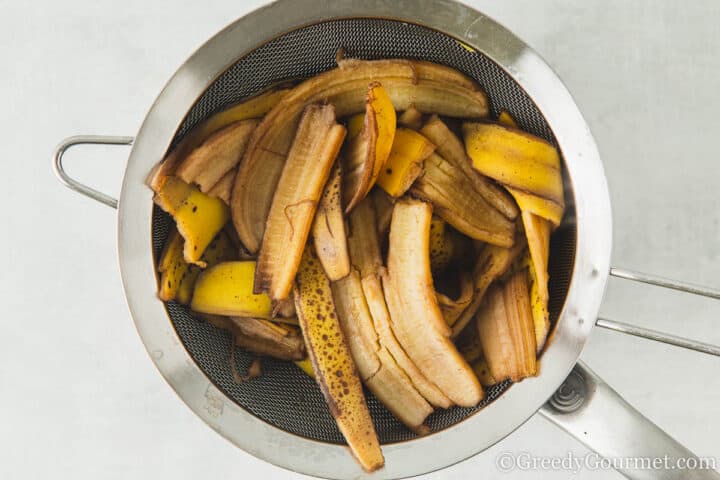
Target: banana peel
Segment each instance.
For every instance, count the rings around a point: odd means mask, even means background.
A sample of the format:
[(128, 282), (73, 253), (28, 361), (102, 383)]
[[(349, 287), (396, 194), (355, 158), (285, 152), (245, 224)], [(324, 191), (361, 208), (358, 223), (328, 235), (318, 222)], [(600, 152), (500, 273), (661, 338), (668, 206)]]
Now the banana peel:
[(282, 360), (298, 361), (306, 358), (305, 345), (299, 328), (289, 325), (281, 326), (264, 319), (241, 317), (230, 317), (231, 330), (234, 334), (236, 345), (252, 353), (269, 356)]
[(423, 421), (434, 410), (414, 387), (412, 382), (385, 347), (381, 345), (375, 325), (374, 315), (370, 309), (358, 271), (353, 269), (350, 274), (332, 285), (333, 295), (339, 319), (361, 379), (374, 394), (402, 423), (415, 432), (422, 433), (428, 431)]
[[(206, 249), (201, 259), (209, 268), (221, 262), (235, 260), (237, 259), (237, 252), (228, 235), (222, 230), (210, 244)], [(178, 303), (187, 305), (191, 302), (195, 284), (197, 278), (203, 270), (196, 265), (188, 265), (187, 270), (178, 288), (175, 299)]]
[(253, 294), (253, 280), (255, 276), (256, 266), (255, 261), (234, 261), (220, 263), (206, 269), (196, 280), (190, 309), (197, 312), (221, 315), (250, 317), (271, 319), (272, 307), (270, 299), (266, 294)]
[(484, 356), (487, 361), (491, 376), (498, 381), (509, 379), (514, 382), (537, 374), (537, 369), (535, 332), (527, 284), (527, 272), (523, 270), (516, 273), (502, 286), (494, 286), (488, 292), (486, 300), (478, 312), (476, 322)]
[(221, 200), (229, 207), (232, 188), (235, 176), (237, 172), (237, 168), (234, 168), (228, 172), (206, 193), (210, 196)]
[(191, 152), (178, 166), (175, 175), (189, 184), (196, 184), (203, 193), (208, 193), (224, 176), (238, 165), (246, 149), (253, 131), (259, 122), (255, 118), (236, 122), (229, 125), (212, 134), (200, 145)]
[(423, 171), (423, 161), (435, 151), (435, 146), (422, 135), (412, 130), (400, 127), (396, 132), (387, 161), (377, 179), (377, 185), (393, 198), (398, 198), (404, 194)]
[(496, 124), (467, 122), (463, 126), (467, 154), (472, 159), (474, 168), (483, 174), (507, 186), (551, 201), (559, 205), (563, 205), (563, 188), (559, 154), (556, 148), (545, 140), (517, 129), (511, 128)]
[(206, 140), (210, 135), (231, 124), (250, 119), (259, 119), (274, 107), (290, 89), (284, 88), (273, 88), (241, 102), (225, 110), (213, 115), (202, 123), (191, 130), (165, 158), (162, 162), (155, 166), (147, 179), (147, 183), (154, 191), (158, 190), (159, 183), (163, 177), (174, 174), (176, 168), (192, 151)]
[(478, 192), (470, 178), (457, 167), (442, 157), (433, 153), (424, 161), (424, 173), (418, 178), (410, 189), (410, 193), (414, 196), (432, 203), (436, 214), (462, 233), (472, 238), (496, 245), (507, 247), (512, 246), (514, 240), (515, 224), (489, 203)]
[(485, 358), (480, 358), (472, 363), (472, 367), (481, 384), (485, 387), (489, 387), (500, 382), (493, 377), (488, 364)]
[(554, 228), (558, 227), (562, 220), (564, 212), (564, 206), (551, 200), (534, 195), (512, 187), (507, 187), (508, 192), (513, 196), (516, 201), (518, 206), (522, 211), (531, 213), (550, 221)]
[(442, 157), (459, 169), (469, 178), (476, 190), (484, 199), (498, 210), (507, 218), (511, 220), (515, 219), (519, 213), (518, 208), (512, 198), (501, 186), (497, 185), (490, 179), (476, 171), (472, 166), (472, 162), (468, 156), (461, 140), (437, 115), (433, 115), (421, 128), (420, 132), (438, 147), (436, 152)]
[(314, 379), (315, 379), (315, 374), (313, 369), (312, 364), (309, 358), (304, 359), (300, 360), (294, 362), (305, 374)]
[(199, 191), (197, 187), (191, 186), (174, 176), (166, 176), (159, 182), (157, 191), (154, 198), (155, 203), (174, 218), (177, 229), (184, 239), (183, 255), (186, 262), (205, 268), (206, 264), (201, 257), (208, 245), (229, 220), (230, 213), (228, 207), (220, 200), (209, 196)]
[(161, 300), (166, 301), (176, 300), (175, 299), (188, 269), (188, 264), (184, 261), (183, 252), (184, 239), (174, 228), (166, 242), (158, 264), (158, 270), (160, 277), (158, 295)]
[(329, 279), (335, 281), (348, 275), (350, 271), (350, 262), (347, 245), (347, 239), (341, 199), (342, 191), (342, 169), (341, 162), (337, 161), (335, 166), (325, 187), (313, 221), (312, 232), (315, 249)]
[(550, 326), (548, 306), (549, 299), (548, 284), (548, 267), (551, 223), (545, 219), (528, 212), (523, 212), (522, 217), (524, 229), (528, 244), (529, 259), (528, 266), (528, 274), (532, 312), (535, 327), (537, 351), (540, 352), (543, 348), (549, 332)]
[(384, 238), (388, 233), (394, 205), (394, 199), (388, 195), (380, 188), (374, 188), (371, 192), (370, 196), (372, 200), (376, 216), (377, 231), (380, 236)]
[(453, 337), (457, 337), (468, 325), (475, 316), (483, 301), (487, 290), (492, 283), (507, 272), (526, 247), (525, 239), (518, 238), (512, 248), (507, 248), (490, 245), (482, 246), (473, 270), (474, 288), (473, 299), (457, 320), (453, 326)]
[(498, 123), (504, 126), (514, 128), (519, 128), (518, 124), (509, 112), (502, 110), (498, 117)]
[(377, 436), (367, 405), (360, 380), (345, 336), (339, 322), (329, 282), (315, 253), (312, 245), (308, 245), (303, 255), (296, 279), (295, 292), (296, 309), (308, 353), (316, 379), (331, 413), (354, 455), (365, 470), (371, 472), (381, 467), (384, 461)]
[(310, 105), (305, 110), (272, 201), (259, 254), (254, 286), (254, 293), (266, 293), (275, 301), (285, 299), (290, 295), (293, 283), (323, 189), (339, 151), (346, 132), (344, 127), (336, 123), (334, 108), (330, 105)]
[(355, 135), (358, 125), (357, 117), (353, 117), (348, 127), (350, 136), (348, 145), (343, 156), (345, 162), (344, 193), (346, 208), (346, 213), (350, 212), (368, 193), (377, 180), (389, 156), (396, 129), (396, 113), (388, 95), (380, 83), (374, 82), (369, 85), (366, 100), (366, 107), (361, 130)]
[(402, 111), (413, 105), (420, 111), (465, 118), (485, 118), (488, 112), (487, 98), (476, 83), (452, 69), (439, 65), (407, 60), (379, 60), (375, 61), (343, 60), (339, 67), (306, 80), (291, 90), (263, 119), (256, 129), (236, 178), (231, 203), (233, 222), (243, 243), (251, 253), (257, 252), (260, 246), (273, 195), (280, 177), (302, 112), (306, 105), (321, 101), (333, 104), (339, 117), (350, 116), (365, 111), (365, 99), (368, 85), (372, 82), (379, 82), (387, 93), (395, 110)]
[(422, 113), (413, 106), (411, 106), (403, 112), (398, 118), (398, 123), (404, 127), (415, 130), (419, 130), (422, 125)]
[(440, 292), (435, 293), (444, 319), (448, 326), (452, 327), (465, 309), (469, 306), (473, 298), (474, 290), (474, 283), (470, 275), (462, 271), (460, 277), (460, 293), (456, 298), (452, 298)]
[[(409, 199), (401, 199), (396, 204), (391, 222), (385, 289), (386, 298), (391, 295), (392, 300), (388, 301), (393, 329), (400, 344), (424, 375), (440, 389), (454, 403), (461, 406), (476, 406), (484, 395), (483, 390), (471, 368), (462, 357), (450, 338), (451, 331), (443, 318), (434, 290), (429, 258), (429, 234), (432, 212), (430, 205), (420, 201)], [(391, 302), (395, 307), (395, 312), (390, 306)]]
[[(371, 199), (367, 198), (362, 200), (349, 216), (351, 232), (348, 242), (351, 262), (360, 280), (361, 286), (354, 289), (357, 297), (363, 296), (363, 303), (370, 313), (369, 317), (374, 328), (372, 342), (378, 345), (377, 351), (386, 350), (395, 363), (386, 365), (387, 369), (394, 373), (397, 385), (403, 382), (395, 366), (409, 378), (414, 389), (433, 406), (448, 408), (452, 405), (451, 401), (433, 384), (423, 375), (399, 344), (392, 329), (390, 318), (378, 272), (384, 270), (380, 249), (378, 233), (374, 227), (376, 223), (376, 213)], [(406, 385), (406, 401), (413, 409), (402, 413), (399, 418), (415, 431), (422, 431), (420, 419), (427, 415), (422, 404)]]

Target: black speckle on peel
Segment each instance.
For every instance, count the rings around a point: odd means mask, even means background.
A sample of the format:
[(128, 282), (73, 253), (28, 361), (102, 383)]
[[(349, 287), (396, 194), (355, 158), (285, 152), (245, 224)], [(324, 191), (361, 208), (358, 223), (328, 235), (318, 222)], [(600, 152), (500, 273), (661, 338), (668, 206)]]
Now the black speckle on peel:
[(192, 212), (195, 213), (197, 212), (197, 208), (198, 208), (196, 204), (194, 207), (193, 205)]
[(392, 168), (388, 168), (387, 167), (386, 172), (388, 175), (392, 175), (393, 171)]

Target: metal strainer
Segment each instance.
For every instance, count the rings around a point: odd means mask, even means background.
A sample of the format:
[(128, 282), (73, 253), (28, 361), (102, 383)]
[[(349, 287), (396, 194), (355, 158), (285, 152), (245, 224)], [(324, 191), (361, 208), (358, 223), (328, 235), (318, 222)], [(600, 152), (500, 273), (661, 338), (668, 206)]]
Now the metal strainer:
[[(343, 46), (346, 56), (366, 59), (415, 58), (446, 64), (474, 78), (488, 93), (493, 114), (507, 109), (524, 129), (556, 144), (564, 155), (567, 215), (552, 239), (550, 266), (550, 311), (555, 333), (542, 359), (542, 375), (515, 385), (505, 382), (488, 390), (486, 399), (476, 408), (454, 408), (434, 413), (427, 421), (433, 433), (419, 439), (399, 423), (369, 392), (368, 402), (386, 458), (386, 467), (371, 476), (389, 478), (414, 475), (442, 468), (490, 447), (524, 422), (546, 402), (576, 366), (572, 375), (543, 411), (574, 433), (602, 415), (630, 413), (637, 425), (631, 429), (606, 418), (605, 433), (582, 439), (603, 455), (688, 456), (693, 455), (636, 412), (586, 368), (575, 363), (595, 321), (610, 268), (611, 221), (607, 186), (596, 148), (583, 119), (563, 85), (540, 58), (512, 34), (478, 12), (451, 1), (368, 1), (281, 0), (239, 19), (202, 46), (173, 76), (150, 110), (133, 144), (119, 204), (119, 248), (124, 287), (139, 333), (158, 368), (182, 399), (212, 427), (249, 453), (289, 469), (324, 477), (353, 478), (363, 474), (351, 457), (314, 381), (290, 363), (266, 360), (261, 378), (239, 384), (234, 381), (229, 364), (231, 340), (227, 333), (193, 318), (186, 307), (171, 302), (166, 306), (156, 298), (155, 260), (166, 240), (170, 218), (152, 204), (152, 192), (143, 183), (152, 166), (195, 125), (224, 108), (281, 81), (308, 77), (334, 67), (336, 50)], [(69, 178), (62, 169), (62, 153), (70, 146), (83, 143), (132, 144), (132, 137), (72, 137), (59, 146), (55, 158), (56, 170), (68, 186), (114, 207), (119, 202)], [(661, 339), (717, 354), (717, 348), (665, 336)], [(238, 370), (245, 370), (252, 359), (238, 349), (235, 356)], [(639, 446), (632, 437), (652, 435), (659, 440), (652, 446)], [(593, 408), (600, 393), (616, 403)], [(627, 472), (634, 478), (646, 478), (647, 472)], [(658, 279), (645, 276), (639, 280), (658, 284)], [(703, 478), (716, 478), (714, 472), (702, 471)], [(618, 329), (626, 326), (606, 321), (606, 325)], [(718, 295), (704, 290), (695, 293)]]

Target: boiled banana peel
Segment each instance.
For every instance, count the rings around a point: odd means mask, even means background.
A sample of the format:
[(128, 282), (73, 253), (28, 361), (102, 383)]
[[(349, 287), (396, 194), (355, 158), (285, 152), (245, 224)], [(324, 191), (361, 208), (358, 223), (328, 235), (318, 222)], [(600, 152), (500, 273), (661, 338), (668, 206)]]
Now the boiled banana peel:
[(371, 82), (379, 82), (387, 93), (395, 110), (401, 111), (413, 106), (421, 111), (466, 118), (483, 118), (487, 116), (488, 108), (486, 96), (475, 82), (447, 67), (423, 62), (404, 60), (381, 60), (373, 61), (345, 60), (337, 68), (308, 79), (294, 88), (266, 115), (255, 131), (236, 178), (231, 204), (233, 222), (243, 243), (251, 253), (257, 252), (263, 237), (266, 219), (302, 112), (305, 106), (320, 101), (325, 101), (335, 106), (338, 117), (350, 116), (365, 111), (367, 87)]
[(465, 272), (461, 272), (460, 277), (460, 291), (457, 297), (453, 298), (438, 292), (436, 295), (444, 319), (448, 326), (452, 327), (465, 309), (469, 306), (473, 298), (474, 290), (474, 283), (471, 276)]
[(200, 145), (191, 152), (178, 166), (175, 175), (187, 183), (196, 184), (203, 193), (208, 193), (224, 176), (238, 165), (246, 149), (253, 131), (259, 122), (255, 118), (236, 122), (229, 125), (212, 134)]
[(295, 298), (297, 314), (316, 380), (322, 392), (329, 409), (352, 452), (362, 467), (369, 472), (376, 470), (385, 463), (352, 355), (339, 321), (332, 294), (329, 280), (325, 274), (312, 245), (308, 245), (304, 252), (295, 282)]
[(471, 368), (462, 357), (450, 339), (451, 330), (446, 324), (436, 298), (430, 267), (429, 254), (429, 235), (432, 212), (431, 206), (421, 201), (405, 198), (396, 203), (391, 224), (387, 265), (384, 288), (386, 298), (393, 297), (387, 304), (396, 306), (390, 309), (393, 331), (404, 350), (427, 378), (433, 383), (454, 403), (461, 406), (476, 406), (484, 396), (482, 388)]
[(337, 123), (332, 105), (310, 105), (305, 109), (276, 190), (274, 194), (259, 254), (254, 286), (254, 293), (267, 293), (273, 301), (283, 300), (290, 295), (295, 277), (322, 193), (345, 136), (345, 128)]
[(245, 100), (225, 110), (213, 115), (198, 126), (193, 128), (165, 158), (162, 162), (154, 167), (147, 180), (147, 184), (156, 192), (163, 177), (174, 174), (178, 166), (193, 150), (204, 142), (214, 133), (234, 123), (252, 119), (259, 119), (272, 109), (290, 89), (284, 88), (272, 88), (258, 95)]
[(189, 185), (175, 176), (165, 176), (159, 181), (154, 200), (157, 205), (172, 216), (175, 221), (177, 230), (184, 239), (183, 252), (184, 259), (187, 263), (194, 264), (204, 268), (206, 264), (201, 258), (208, 245), (229, 220), (230, 213), (228, 207), (221, 200), (209, 196), (201, 192), (197, 187)]
[(235, 176), (237, 172), (237, 168), (234, 168), (228, 172), (206, 193), (210, 196), (221, 200), (229, 207), (232, 188)]
[(341, 162), (337, 161), (335, 166), (325, 187), (313, 221), (312, 235), (316, 251), (328, 277), (332, 281), (340, 279), (350, 274), (350, 262), (347, 245), (347, 239), (342, 204), (342, 169)]
[(377, 231), (380, 236), (384, 238), (388, 232), (394, 206), (394, 200), (381, 189), (379, 188), (374, 188), (371, 192), (370, 196), (372, 200), (376, 215)]
[(403, 112), (398, 118), (398, 124), (404, 127), (415, 130), (419, 130), (422, 125), (422, 113), (413, 106), (411, 106)]
[(518, 208), (510, 195), (500, 186), (474, 169), (471, 161), (466, 152), (462, 141), (437, 115), (433, 115), (420, 129), (420, 133), (436, 145), (438, 154), (463, 172), (471, 181), (475, 189), (485, 200), (499, 211), (507, 218), (511, 220), (515, 219), (519, 213)]
[[(390, 356), (409, 380), (416, 391), (434, 407), (447, 408), (453, 405), (449, 398), (422, 373), (400, 345), (393, 331), (384, 293), (378, 273), (384, 271), (380, 248), (378, 233), (373, 227), (376, 223), (376, 214), (371, 200), (367, 197), (351, 212), (349, 220), (352, 232), (349, 239), (349, 247), (351, 262), (359, 274), (361, 289), (355, 289), (359, 297), (362, 292), (364, 302), (367, 306), (374, 327), (373, 342), (379, 342), (378, 350), (387, 350)], [(425, 431), (419, 420), (427, 415), (425, 406), (412, 392), (410, 386), (406, 385), (405, 400), (409, 406), (413, 406), (413, 410), (404, 412), (398, 417), (416, 432)], [(404, 380), (398, 373), (394, 373), (397, 384)], [(396, 372), (394, 363), (386, 367), (390, 372)]]
[(434, 212), (459, 231), (472, 238), (496, 245), (507, 247), (514, 245), (515, 224), (485, 200), (475, 187), (473, 181), (460, 169), (439, 155), (433, 153), (424, 161), (424, 173), (415, 181), (410, 190), (411, 195), (432, 203)]
[(491, 287), (483, 304), (477, 315), (477, 327), (482, 349), (492, 377), (498, 381), (509, 379), (515, 382), (537, 374), (536, 345), (534, 326), (527, 283), (527, 272), (523, 270), (515, 273), (504, 285)]
[(506, 273), (524, 250), (526, 246), (525, 238), (519, 237), (511, 248), (507, 248), (490, 245), (485, 245), (480, 252), (476, 261), (473, 272), (474, 286), (473, 298), (471, 302), (456, 321), (452, 328), (453, 332), (453, 337), (457, 337), (471, 322), (483, 302), (487, 290), (494, 281)]
[(372, 82), (368, 88), (365, 113), (360, 131), (355, 134), (356, 127), (353, 123), (349, 124), (348, 129), (351, 135), (343, 156), (346, 174), (344, 178), (344, 187), (345, 211), (350, 212), (370, 191), (384, 167), (390, 153), (396, 130), (396, 114), (390, 98), (387, 93), (379, 82)]
[(361, 379), (370, 390), (402, 423), (417, 433), (427, 433), (427, 428), (424, 424), (425, 419), (433, 410), (426, 400), (420, 395), (409, 378), (399, 366), (392, 355), (381, 343), (375, 325), (374, 315), (370, 310), (358, 271), (353, 269), (350, 275), (332, 284), (333, 294), (341, 326), (348, 341), (351, 353)]

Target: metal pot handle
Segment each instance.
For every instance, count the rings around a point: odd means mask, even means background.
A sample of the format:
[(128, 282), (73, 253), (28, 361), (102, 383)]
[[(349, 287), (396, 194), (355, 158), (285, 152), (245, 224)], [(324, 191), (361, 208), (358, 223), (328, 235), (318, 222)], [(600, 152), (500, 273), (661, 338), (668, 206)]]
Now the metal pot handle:
[[(623, 333), (696, 351), (713, 355), (720, 356), (720, 346), (702, 342), (661, 332), (603, 318), (598, 318), (596, 322), (597, 326)], [(610, 275), (618, 278), (647, 284), (713, 299), (720, 300), (720, 290), (691, 284), (657, 276), (613, 267), (610, 271)]]
[(118, 205), (118, 200), (108, 195), (82, 183), (69, 176), (65, 170), (63, 164), (63, 157), (66, 151), (71, 147), (78, 145), (132, 145), (135, 137), (123, 136), (81, 135), (65, 138), (56, 148), (53, 155), (53, 165), (54, 171), (57, 177), (65, 186), (99, 202), (111, 207), (117, 209)]
[(549, 420), (572, 435), (599, 455), (595, 458), (587, 456), (585, 465), (588, 469), (600, 464), (600, 457), (604, 457), (610, 465), (628, 478), (635, 480), (701, 480), (720, 479), (720, 474), (716, 470), (716, 459), (700, 459), (634, 408), (583, 363), (579, 362), (562, 385), (540, 411)]

